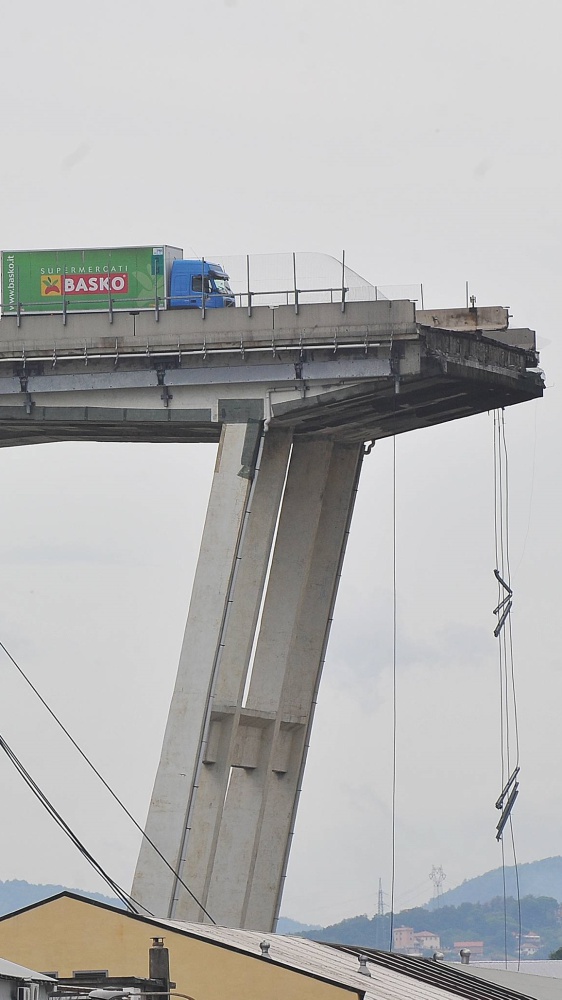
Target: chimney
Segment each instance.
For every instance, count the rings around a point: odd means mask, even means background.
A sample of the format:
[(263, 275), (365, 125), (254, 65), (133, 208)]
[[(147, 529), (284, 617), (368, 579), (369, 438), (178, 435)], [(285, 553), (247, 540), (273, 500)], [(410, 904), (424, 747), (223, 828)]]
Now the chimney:
[(169, 993), (170, 989), (170, 976), (169, 953), (168, 949), (164, 945), (164, 939), (160, 937), (154, 937), (152, 940), (152, 945), (149, 950), (149, 979), (159, 981), (161, 985), (159, 992), (164, 993)]
[(470, 961), (470, 957), (471, 953), (469, 949), (465, 948), (461, 948), (459, 952), (462, 964), (468, 965)]

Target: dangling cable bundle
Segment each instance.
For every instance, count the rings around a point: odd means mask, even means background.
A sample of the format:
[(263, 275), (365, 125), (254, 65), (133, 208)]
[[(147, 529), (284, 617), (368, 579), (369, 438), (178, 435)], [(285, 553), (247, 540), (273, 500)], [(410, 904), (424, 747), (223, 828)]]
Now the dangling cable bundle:
[[(512, 812), (519, 790), (520, 759), (517, 702), (515, 682), (511, 612), (513, 605), (513, 592), (511, 578), (509, 548), (509, 501), (508, 458), (504, 414), (503, 410), (494, 412), (494, 511), (495, 565), (494, 574), (498, 587), (498, 598), (493, 613), (499, 617), (493, 634), (498, 640), (500, 702), (500, 745), (502, 790), (495, 804), (501, 815), (496, 828), (496, 839), (501, 843), (504, 896), (504, 920), (505, 962), (507, 968), (507, 906), (503, 833), (508, 822), (510, 829), (516, 879), (519, 929), (518, 936), (518, 946), (519, 968), (521, 955), (521, 908), (517, 862), (513, 829)], [(511, 744), (512, 729), (515, 743), (514, 755)]]

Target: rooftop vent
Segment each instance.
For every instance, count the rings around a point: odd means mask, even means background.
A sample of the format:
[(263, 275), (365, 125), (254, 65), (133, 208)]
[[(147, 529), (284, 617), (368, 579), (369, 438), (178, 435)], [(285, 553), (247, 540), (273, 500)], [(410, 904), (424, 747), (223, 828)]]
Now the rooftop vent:
[(269, 950), (270, 948), (270, 943), (264, 940), (260, 942), (261, 956), (265, 958), (270, 958)]
[(359, 960), (359, 966), (358, 973), (371, 978), (371, 974), (367, 966), (367, 957), (363, 953), (358, 956)]
[(470, 961), (470, 956), (471, 954), (470, 949), (462, 948), (459, 952), (462, 964), (468, 965)]

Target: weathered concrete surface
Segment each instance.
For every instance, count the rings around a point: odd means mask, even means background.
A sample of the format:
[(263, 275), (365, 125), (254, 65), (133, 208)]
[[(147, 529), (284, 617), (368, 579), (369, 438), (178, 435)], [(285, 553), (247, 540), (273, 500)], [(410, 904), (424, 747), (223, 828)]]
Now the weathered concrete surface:
[(296, 313), (294, 306), (253, 307), (250, 317), (246, 309), (215, 309), (207, 311), (204, 320), (199, 310), (171, 310), (160, 313), (158, 323), (151, 311), (138, 314), (115, 313), (111, 323), (107, 314), (70, 314), (64, 326), (60, 315), (23, 316), (19, 328), (13, 316), (0, 319), (0, 357), (15, 357), (41, 355), (51, 359), (54, 353), (63, 356), (73, 352), (81, 357), (86, 353), (113, 356), (115, 352), (145, 354), (148, 350), (155, 353), (166, 349), (178, 355), (180, 351), (240, 350), (242, 344), (246, 350), (262, 346), (267, 349), (289, 345), (333, 342), (335, 337), (343, 343), (363, 340), (366, 333), (372, 338), (390, 336), (390, 331), (403, 335), (416, 333), (415, 305), (408, 301), (349, 302), (343, 314), (338, 304), (305, 304)]
[(416, 310), (416, 320), (420, 325), (458, 332), (466, 332), (473, 333), (478, 331), (486, 334), (495, 331), (507, 330), (509, 318), (508, 308), (503, 307), (475, 307), (469, 308), (444, 309), (428, 310)]
[[(185, 830), (185, 819), (192, 789), (195, 784), (200, 745), (205, 736), (207, 710), (215, 684), (216, 662), (240, 534), (252, 481), (239, 473), (244, 464), (243, 455), (248, 429), (246, 424), (225, 424), (221, 437), (204, 529), (176, 682), (155, 785), (155, 792), (146, 827), (147, 833), (174, 867), (178, 866)], [(171, 875), (149, 845), (143, 840), (135, 880), (140, 901), (150, 900), (150, 912), (164, 914), (169, 911)]]
[[(292, 443), (290, 432), (267, 431), (238, 544), (224, 549), (231, 566), (231, 588), (207, 596), (209, 621), (197, 614), (193, 600), (159, 769), (155, 784), (147, 832), (177, 869), (186, 884), (215, 920), (230, 925), (270, 930), (277, 914), (319, 681), (361, 461), (362, 446), (312, 440)], [(140, 853), (132, 895), (151, 910), (178, 919), (204, 919), (203, 911), (146, 845)], [(212, 571), (208, 547), (202, 548), (194, 588), (198, 594)], [(205, 653), (212, 664), (213, 680), (202, 667), (201, 650), (210, 633), (217, 649)], [(277, 519), (279, 523), (267, 584), (266, 579)], [(173, 803), (184, 803), (183, 825), (180, 830), (180, 811)], [(220, 636), (216, 635), (221, 605), (223, 625)]]

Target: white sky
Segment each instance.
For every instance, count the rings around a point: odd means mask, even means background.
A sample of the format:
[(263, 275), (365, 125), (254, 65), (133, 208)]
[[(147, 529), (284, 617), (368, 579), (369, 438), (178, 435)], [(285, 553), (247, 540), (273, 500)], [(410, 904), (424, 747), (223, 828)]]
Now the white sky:
[[(426, 306), (463, 305), (467, 278), (479, 304), (508, 305), (517, 325), (537, 328), (548, 387), (545, 399), (506, 411), (510, 472), (512, 566), (515, 570), (514, 634), (522, 748), (521, 793), (513, 816), (520, 862), (559, 854), (562, 811), (559, 789), (560, 621), (560, 347), (556, 339), (561, 260), (560, 14), (555, 0), (347, 0), (288, 0), (275, 6), (254, 0), (71, 3), (27, 1), (4, 10), (0, 45), (3, 110), (0, 169), (1, 245), (10, 248), (168, 243), (199, 254), (311, 250), (345, 256), (350, 266), (378, 285), (423, 282)], [(61, 444), (0, 451), (0, 636), (141, 822), (146, 814), (177, 663), (214, 458), (213, 447)], [(398, 438), (398, 743), (396, 909), (429, 899), (431, 866), (443, 865), (448, 887), (500, 864), (494, 803), (500, 789), (498, 667), (494, 627), (492, 418), (486, 415)], [(392, 445), (378, 444), (365, 463), (316, 719), (282, 913), (320, 924), (376, 909), (378, 878), (390, 893)], [(102, 864), (128, 887), (139, 838), (85, 769), (6, 661), (0, 660), (0, 730)], [(4, 822), (0, 826), (0, 876), (105, 890), (0, 759)]]

